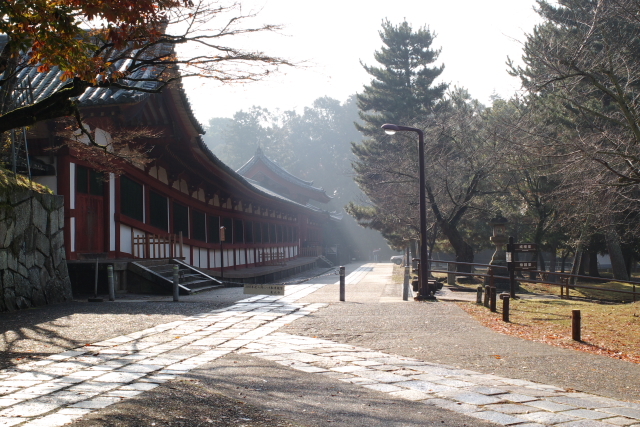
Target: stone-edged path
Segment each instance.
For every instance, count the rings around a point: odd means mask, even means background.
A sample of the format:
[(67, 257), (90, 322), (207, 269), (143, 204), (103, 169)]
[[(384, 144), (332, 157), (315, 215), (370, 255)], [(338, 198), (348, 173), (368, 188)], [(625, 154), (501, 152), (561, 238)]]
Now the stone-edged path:
[[(61, 426), (91, 412), (154, 388), (162, 383), (232, 352), (244, 353), (276, 362), (304, 372), (332, 377), (388, 394), (390, 398), (401, 398), (433, 405), (503, 425), (537, 426), (543, 425), (582, 426), (640, 425), (640, 405), (566, 390), (533, 382), (488, 375), (319, 339), (295, 336), (276, 332), (281, 327), (322, 308), (322, 303), (296, 303), (326, 285), (320, 283), (289, 286), (285, 297), (257, 296), (243, 300), (230, 307), (201, 314), (51, 356), (45, 360), (19, 365), (9, 370), (0, 371), (0, 426)], [(356, 283), (373, 270), (373, 265), (363, 265), (347, 277), (347, 283)]]

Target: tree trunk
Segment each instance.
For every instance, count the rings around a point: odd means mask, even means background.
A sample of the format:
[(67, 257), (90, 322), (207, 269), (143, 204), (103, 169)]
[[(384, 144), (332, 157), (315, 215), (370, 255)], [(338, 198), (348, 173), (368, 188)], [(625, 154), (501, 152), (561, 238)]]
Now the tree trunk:
[[(557, 267), (557, 249), (554, 245), (550, 248), (550, 252), (551, 256), (550, 261), (549, 272), (555, 272)], [(556, 276), (551, 274), (549, 274), (547, 278), (547, 281), (554, 283), (556, 282)]]
[(618, 234), (614, 229), (610, 228), (605, 232), (605, 238), (607, 247), (611, 261), (611, 263), (614, 279), (628, 281), (629, 279), (622, 251)]
[(589, 267), (589, 260), (590, 260), (588, 251), (583, 251), (582, 254), (577, 274), (580, 275), (585, 276), (587, 271)]
[(597, 252), (595, 251), (590, 251), (589, 254), (589, 262), (588, 275), (594, 277), (601, 277), (599, 273), (598, 266)]
[[(472, 263), (474, 260), (474, 256), (473, 249), (464, 239), (457, 229), (457, 228), (448, 224), (441, 224), (442, 233), (445, 235), (452, 246), (456, 254), (456, 262)], [(472, 266), (466, 265), (458, 265), (457, 272), (472, 272)]]
[(570, 255), (570, 251), (568, 250), (564, 251), (561, 257), (561, 268), (560, 272), (563, 273), (565, 273), (565, 267), (566, 261), (569, 255)]

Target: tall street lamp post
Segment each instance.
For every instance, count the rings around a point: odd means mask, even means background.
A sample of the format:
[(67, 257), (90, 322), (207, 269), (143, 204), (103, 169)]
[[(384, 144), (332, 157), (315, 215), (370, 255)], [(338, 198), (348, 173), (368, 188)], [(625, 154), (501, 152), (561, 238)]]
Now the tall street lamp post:
[(426, 193), (424, 149), (424, 136), (422, 130), (415, 128), (391, 124), (384, 124), (382, 127), (388, 135), (393, 135), (397, 132), (417, 132), (419, 139), (419, 174), (420, 188), (419, 195), (420, 199), (419, 203), (420, 211), (420, 253), (419, 276), (419, 287), (418, 300), (431, 300), (435, 299), (431, 292), (428, 280), (429, 272), (427, 244), (426, 198)]

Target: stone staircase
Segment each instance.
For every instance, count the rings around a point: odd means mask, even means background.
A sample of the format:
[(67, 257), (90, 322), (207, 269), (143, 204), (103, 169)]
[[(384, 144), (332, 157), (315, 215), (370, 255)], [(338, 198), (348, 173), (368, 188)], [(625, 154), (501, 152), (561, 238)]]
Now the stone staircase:
[(320, 255), (319, 257), (318, 255), (318, 260), (321, 262), (325, 263), (328, 267), (334, 267), (334, 266), (333, 262), (329, 260), (329, 259), (322, 255)]
[(180, 294), (191, 294), (224, 286), (222, 282), (215, 278), (204, 273), (198, 269), (182, 261), (175, 259), (165, 259), (161, 260), (142, 260), (129, 263), (128, 270), (143, 279), (147, 282), (151, 282), (155, 284), (159, 293), (171, 293), (173, 289), (173, 267), (178, 264), (179, 284)]

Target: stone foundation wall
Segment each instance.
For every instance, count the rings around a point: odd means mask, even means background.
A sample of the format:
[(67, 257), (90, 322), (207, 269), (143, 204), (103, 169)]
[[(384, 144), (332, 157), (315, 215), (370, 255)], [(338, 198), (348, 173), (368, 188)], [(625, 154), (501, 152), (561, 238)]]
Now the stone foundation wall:
[(10, 311), (70, 300), (72, 296), (70, 282), (65, 257), (63, 228), (64, 222), (63, 197), (26, 190), (14, 193), (0, 194), (0, 311)]

